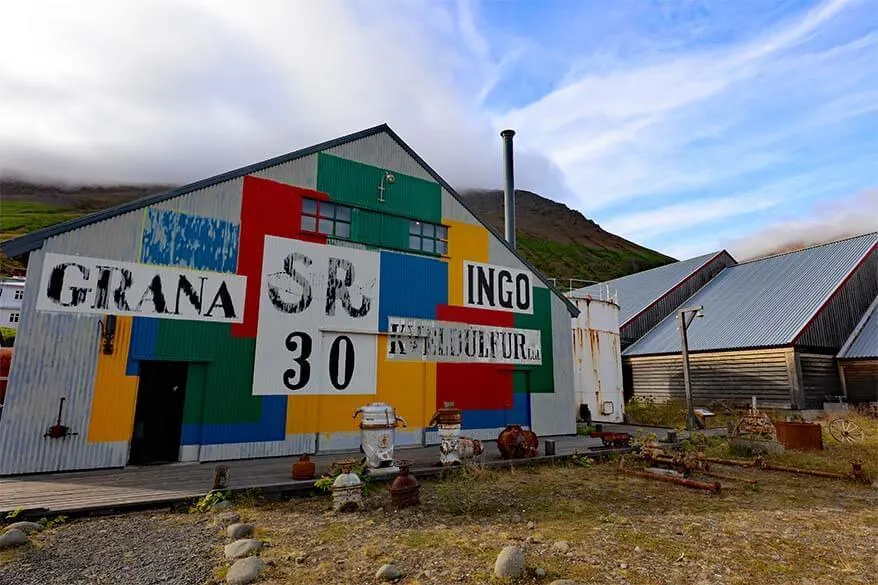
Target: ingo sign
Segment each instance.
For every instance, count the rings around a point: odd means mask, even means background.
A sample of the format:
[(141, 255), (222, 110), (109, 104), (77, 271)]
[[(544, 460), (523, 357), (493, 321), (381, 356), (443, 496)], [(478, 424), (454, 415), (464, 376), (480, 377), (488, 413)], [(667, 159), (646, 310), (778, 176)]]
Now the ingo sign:
[(318, 244), (266, 235), (264, 248), (253, 384), (253, 395), (338, 394), (372, 394), (376, 392), (377, 344), (380, 256), (375, 252)]
[(36, 305), (36, 310), (84, 314), (109, 314), (233, 323), (242, 323), (245, 295), (246, 276), (179, 268), (132, 263), (61, 254), (47, 253), (44, 259)]
[(475, 307), (501, 311), (529, 314), (533, 314), (533, 298), (532, 275), (527, 271), (486, 264), (464, 261), (464, 306)]

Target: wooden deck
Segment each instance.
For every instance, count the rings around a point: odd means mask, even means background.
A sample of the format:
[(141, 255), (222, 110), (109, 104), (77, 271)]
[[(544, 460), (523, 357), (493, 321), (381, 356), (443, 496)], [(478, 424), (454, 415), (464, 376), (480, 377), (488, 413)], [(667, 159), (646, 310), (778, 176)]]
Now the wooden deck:
[[(172, 504), (200, 497), (212, 488), (214, 467), (221, 463), (229, 466), (229, 486), (233, 491), (254, 489), (270, 493), (288, 493), (311, 490), (314, 481), (293, 481), (289, 470), (298, 457), (284, 457), (204, 463), (173, 464), (145, 467), (45, 474), (0, 478), (0, 514), (20, 508), (22, 518), (62, 514), (80, 514), (109, 510), (120, 510)], [(581, 436), (556, 437), (556, 456), (517, 461), (523, 464), (569, 457), (574, 452), (583, 453), (600, 446), (600, 440)], [(397, 449), (396, 456), (413, 460), (412, 471), (421, 476), (437, 472), (438, 446)], [(347, 456), (361, 457), (359, 453), (313, 455), (318, 475), (334, 461)], [(495, 442), (484, 442), (485, 452), (479, 457), (488, 465), (509, 465), (500, 458)]]

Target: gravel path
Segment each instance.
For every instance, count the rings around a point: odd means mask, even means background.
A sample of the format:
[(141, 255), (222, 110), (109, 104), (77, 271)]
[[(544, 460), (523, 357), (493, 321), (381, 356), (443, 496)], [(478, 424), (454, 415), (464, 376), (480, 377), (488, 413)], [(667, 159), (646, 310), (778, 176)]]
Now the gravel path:
[(20, 585), (147, 585), (160, 584), (203, 585), (211, 580), (218, 555), (217, 549), (223, 542), (221, 531), (210, 524), (209, 515), (152, 513), (86, 519), (61, 525), (31, 538), (32, 544), (4, 554), (0, 559), (0, 583)]

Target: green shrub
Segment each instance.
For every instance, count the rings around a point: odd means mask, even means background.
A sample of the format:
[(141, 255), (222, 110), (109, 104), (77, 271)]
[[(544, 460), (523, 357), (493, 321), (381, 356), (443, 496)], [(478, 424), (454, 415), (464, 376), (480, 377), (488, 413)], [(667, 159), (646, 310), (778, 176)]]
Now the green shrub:
[(16, 329), (8, 327), (0, 327), (0, 337), (2, 337), (2, 347), (13, 347), (15, 342), (16, 334)]

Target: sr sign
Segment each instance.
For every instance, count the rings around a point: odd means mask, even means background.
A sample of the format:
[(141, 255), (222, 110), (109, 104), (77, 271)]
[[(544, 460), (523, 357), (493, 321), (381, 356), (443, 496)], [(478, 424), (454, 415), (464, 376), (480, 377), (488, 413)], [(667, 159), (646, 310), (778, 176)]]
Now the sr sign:
[(253, 395), (329, 394), (374, 394), (376, 390), (377, 344), (380, 256), (374, 252), (312, 243), (266, 235), (264, 249), (254, 373)]
[(529, 272), (500, 266), (464, 261), (464, 305), (470, 307), (475, 307), (494, 310), (529, 314), (533, 314), (533, 294), (532, 277)]

